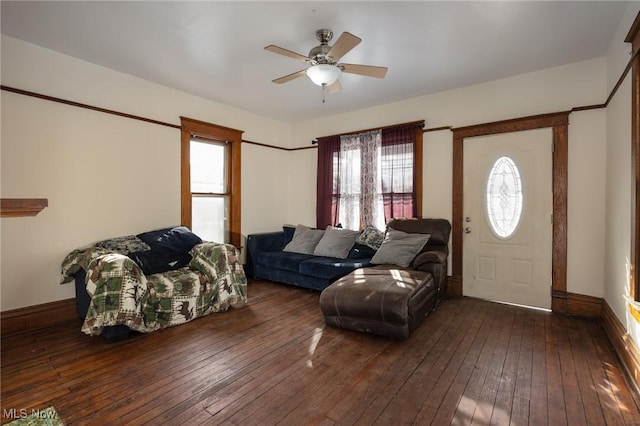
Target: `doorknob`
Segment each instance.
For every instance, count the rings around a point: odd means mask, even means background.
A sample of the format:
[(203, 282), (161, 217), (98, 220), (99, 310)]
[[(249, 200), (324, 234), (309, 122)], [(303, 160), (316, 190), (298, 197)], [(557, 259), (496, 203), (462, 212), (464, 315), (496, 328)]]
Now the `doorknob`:
[(469, 227), (465, 227), (463, 231), (465, 231), (463, 232), (467, 234), (471, 233), (471, 228)]

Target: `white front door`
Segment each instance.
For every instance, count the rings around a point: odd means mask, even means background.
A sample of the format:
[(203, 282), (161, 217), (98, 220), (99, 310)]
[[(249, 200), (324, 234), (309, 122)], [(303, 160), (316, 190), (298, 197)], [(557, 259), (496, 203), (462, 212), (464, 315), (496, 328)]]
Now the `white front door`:
[(552, 261), (552, 219), (553, 205), (552, 182), (552, 129), (546, 128), (465, 139), (464, 146), (463, 295), (485, 299), (551, 309)]

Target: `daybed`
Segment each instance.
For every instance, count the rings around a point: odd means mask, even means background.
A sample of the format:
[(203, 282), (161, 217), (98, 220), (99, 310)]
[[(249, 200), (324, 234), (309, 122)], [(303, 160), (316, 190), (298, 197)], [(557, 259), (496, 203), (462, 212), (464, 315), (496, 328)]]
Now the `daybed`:
[(172, 227), (135, 235), (131, 235), (102, 241), (85, 248), (75, 250), (67, 255), (62, 264), (61, 284), (75, 280), (76, 290), (76, 311), (83, 320), (82, 331), (90, 335), (102, 335), (107, 338), (118, 340), (127, 337), (130, 330), (144, 333), (184, 323), (208, 314), (227, 310), (230, 306), (245, 303), (247, 298), (246, 278), (236, 248), (232, 245), (204, 242), (185, 227)]

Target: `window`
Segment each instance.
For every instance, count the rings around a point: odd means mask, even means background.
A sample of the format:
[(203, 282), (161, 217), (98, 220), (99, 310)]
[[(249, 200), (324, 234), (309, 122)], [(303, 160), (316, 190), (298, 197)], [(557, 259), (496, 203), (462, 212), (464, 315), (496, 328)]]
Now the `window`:
[(317, 227), (322, 229), (329, 225), (341, 224), (344, 228), (361, 229), (367, 225), (373, 225), (382, 230), (390, 219), (401, 217), (421, 217), (421, 198), (422, 122), (407, 125), (360, 133), (318, 138)]
[(230, 243), (239, 247), (241, 243), (240, 217), (240, 163), (241, 131), (181, 117), (182, 184), (181, 194), (182, 225), (187, 226), (204, 240), (225, 243)]
[(508, 239), (514, 234), (520, 221), (523, 203), (522, 184), (518, 168), (511, 158), (504, 156), (497, 159), (493, 166), (487, 178), (485, 212), (492, 232), (500, 239)]
[[(416, 155), (416, 145), (415, 140), (407, 140), (408, 136), (399, 139), (390, 137), (383, 131), (383, 143), (381, 149), (381, 172), (382, 194), (384, 205), (384, 216), (387, 221), (392, 218), (413, 217), (419, 217), (420, 208), (417, 188), (419, 183), (415, 177), (416, 168), (421, 162), (421, 158)], [(423, 129), (418, 129), (421, 137)]]
[(190, 144), (190, 174), (192, 205), (192, 230), (203, 239), (209, 241), (229, 243), (228, 223), (229, 201), (230, 192), (227, 178), (229, 165), (227, 143), (216, 141), (201, 141), (192, 137)]

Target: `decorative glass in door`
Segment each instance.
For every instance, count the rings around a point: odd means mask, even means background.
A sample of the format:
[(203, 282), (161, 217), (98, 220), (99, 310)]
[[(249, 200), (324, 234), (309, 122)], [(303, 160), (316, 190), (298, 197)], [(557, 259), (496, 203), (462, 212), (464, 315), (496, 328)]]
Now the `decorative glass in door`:
[(486, 198), (485, 211), (490, 228), (496, 237), (503, 239), (508, 239), (513, 236), (520, 222), (523, 206), (523, 202), (522, 183), (518, 167), (510, 157), (506, 156), (502, 156), (495, 161), (488, 176), (486, 186)]

